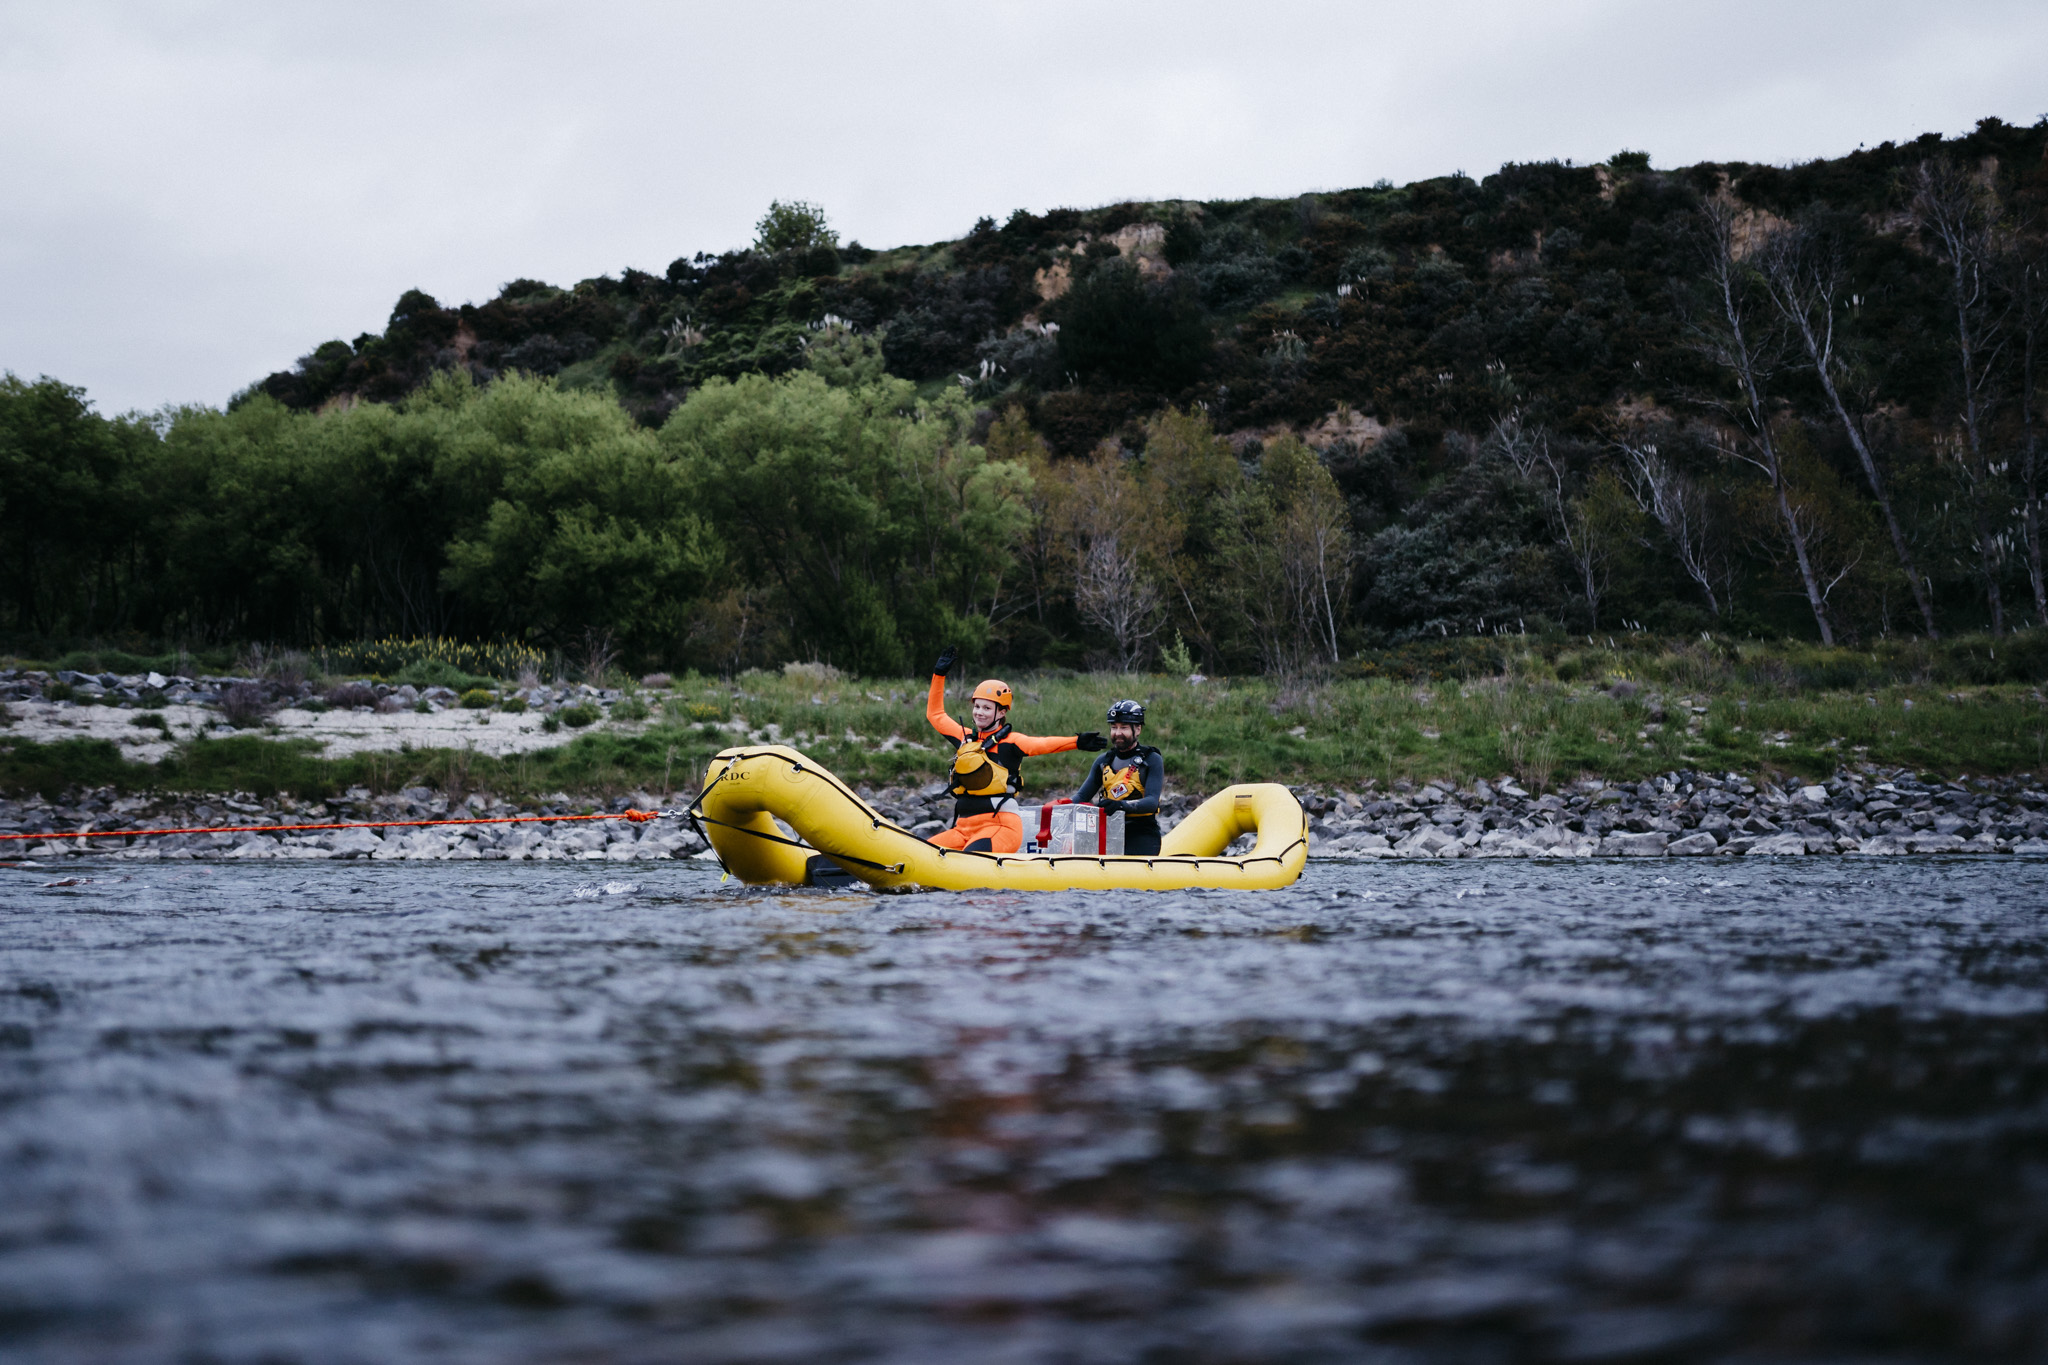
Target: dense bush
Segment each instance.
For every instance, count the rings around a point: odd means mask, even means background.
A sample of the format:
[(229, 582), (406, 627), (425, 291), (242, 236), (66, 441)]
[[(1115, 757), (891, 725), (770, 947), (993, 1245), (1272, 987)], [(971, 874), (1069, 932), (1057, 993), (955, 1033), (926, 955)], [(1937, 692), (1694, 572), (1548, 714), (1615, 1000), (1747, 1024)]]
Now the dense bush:
[(1183, 282), (1154, 283), (1144, 279), (1136, 267), (1119, 260), (1100, 264), (1081, 279), (1060, 303), (1058, 345), (1062, 366), (1079, 377), (1115, 384), (1143, 385), (1173, 391), (1193, 381), (1209, 353), (1209, 333), (1191, 289)]
[(1219, 312), (1234, 311), (1262, 301), (1279, 292), (1283, 284), (1283, 268), (1268, 252), (1264, 238), (1246, 224), (1232, 223), (1205, 235), (1190, 269), (1204, 305)]
[(906, 304), (889, 323), (881, 344), (891, 372), (913, 379), (970, 368), (978, 344), (997, 333), (1015, 317), (1012, 279), (1008, 270), (1000, 266), (950, 274), (921, 274), (905, 293)]

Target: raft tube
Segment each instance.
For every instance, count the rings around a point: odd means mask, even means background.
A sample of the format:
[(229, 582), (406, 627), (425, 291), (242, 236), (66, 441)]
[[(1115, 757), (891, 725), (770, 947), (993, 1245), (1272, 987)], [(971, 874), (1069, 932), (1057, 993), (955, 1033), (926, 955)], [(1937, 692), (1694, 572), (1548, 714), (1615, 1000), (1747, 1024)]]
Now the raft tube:
[[(1308, 818), (1294, 795), (1278, 783), (1229, 786), (1202, 804), (1163, 837), (1161, 854), (1148, 856), (998, 854), (940, 849), (880, 815), (831, 772), (785, 745), (725, 749), (710, 762), (701, 795), (690, 809), (726, 870), (750, 884), (804, 884), (812, 880), (818, 854), (876, 888), (1057, 890), (1080, 889), (1274, 889), (1292, 884), (1302, 872), (1308, 849)], [(1224, 857), (1224, 850), (1241, 834), (1255, 834), (1255, 845), (1248, 854)], [(793, 840), (774, 823), (778, 817), (799, 837)]]

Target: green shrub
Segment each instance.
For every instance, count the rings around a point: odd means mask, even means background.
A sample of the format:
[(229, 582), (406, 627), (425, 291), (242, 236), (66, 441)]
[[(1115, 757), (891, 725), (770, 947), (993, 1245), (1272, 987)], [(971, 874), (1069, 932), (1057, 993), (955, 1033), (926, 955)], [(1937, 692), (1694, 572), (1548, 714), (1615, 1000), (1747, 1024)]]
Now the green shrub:
[(611, 710), (612, 717), (617, 720), (634, 721), (642, 721), (648, 718), (650, 711), (646, 703), (638, 697), (628, 697), (614, 704)]
[(88, 672), (96, 674), (107, 671), (128, 672), (143, 671), (132, 666), (141, 660), (125, 654), (74, 650), (57, 659), (53, 666), (55, 670)]
[(837, 246), (837, 233), (830, 226), (824, 209), (817, 204), (796, 200), (785, 203), (776, 199), (757, 224), (756, 249), (767, 253), (804, 252)]
[(130, 723), (133, 727), (153, 729), (168, 735), (169, 731), (169, 724), (161, 714), (153, 712), (145, 712), (134, 717)]
[(1175, 388), (1191, 379), (1208, 353), (1212, 342), (1191, 286), (1182, 281), (1155, 283), (1145, 280), (1134, 266), (1115, 260), (1096, 267), (1077, 283), (1062, 302), (1058, 345), (1062, 363), (1075, 373), (1121, 383), (1157, 383)]
[(599, 719), (599, 713), (595, 708), (587, 705), (578, 704), (561, 708), (553, 718), (572, 728), (581, 728), (589, 726)]
[(497, 698), (493, 692), (484, 688), (471, 688), (463, 693), (460, 698), (460, 704), (464, 709), (487, 710), (496, 704)]
[(408, 683), (420, 688), (442, 686), (460, 692), (489, 685), (491, 679), (477, 677), (442, 659), (431, 658), (413, 661), (393, 676), (393, 681), (403, 684)]
[(313, 714), (325, 713), (329, 708), (328, 704), (324, 699), (317, 697), (311, 697), (299, 701), (294, 704), (295, 708)]
[(44, 699), (49, 702), (55, 702), (71, 700), (76, 696), (74, 687), (70, 684), (53, 682), (45, 685), (43, 692)]
[(549, 714), (542, 719), (542, 727), (543, 731), (550, 734), (559, 732), (562, 724), (555, 714)]
[(499, 705), (501, 710), (508, 713), (516, 714), (523, 713), (527, 710), (528, 704), (525, 698), (517, 695), (505, 697)]

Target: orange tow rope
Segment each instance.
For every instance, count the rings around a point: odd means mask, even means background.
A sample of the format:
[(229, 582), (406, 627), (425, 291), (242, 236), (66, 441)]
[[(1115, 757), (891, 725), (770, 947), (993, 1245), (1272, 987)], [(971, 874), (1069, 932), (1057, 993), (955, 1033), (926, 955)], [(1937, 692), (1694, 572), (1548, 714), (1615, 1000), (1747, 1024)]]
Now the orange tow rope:
[(375, 829), (384, 828), (624, 820), (634, 823), (647, 822), (675, 812), (630, 810), (617, 814), (558, 815), (394, 821), (348, 822), (315, 824), (226, 826), (34, 833), (0, 833), (0, 841), (39, 840), (55, 842), (78, 838), (100, 838), (235, 833), (282, 833), (350, 829)]

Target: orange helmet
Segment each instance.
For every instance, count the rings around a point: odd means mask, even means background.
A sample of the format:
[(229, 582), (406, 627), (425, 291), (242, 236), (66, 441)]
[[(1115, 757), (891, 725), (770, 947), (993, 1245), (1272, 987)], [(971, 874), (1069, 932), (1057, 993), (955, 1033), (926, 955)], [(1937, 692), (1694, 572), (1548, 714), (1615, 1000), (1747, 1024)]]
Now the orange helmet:
[(988, 679), (977, 685), (972, 694), (972, 699), (988, 699), (1006, 710), (1014, 705), (1014, 694), (1008, 684), (998, 679)]

